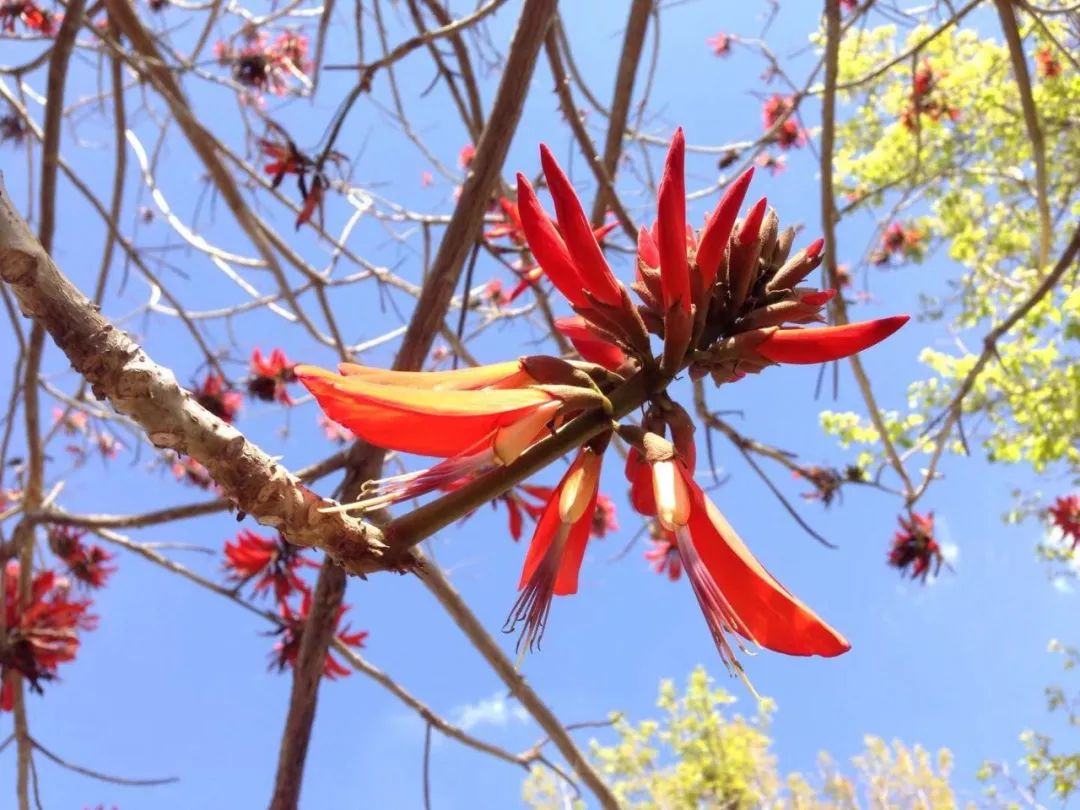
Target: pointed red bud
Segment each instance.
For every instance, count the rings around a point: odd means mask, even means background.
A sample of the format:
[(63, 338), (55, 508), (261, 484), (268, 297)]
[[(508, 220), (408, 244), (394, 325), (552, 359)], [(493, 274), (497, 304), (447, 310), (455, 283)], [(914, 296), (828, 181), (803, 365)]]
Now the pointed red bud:
[(684, 171), (685, 142), (682, 127), (676, 130), (667, 155), (658, 193), (658, 241), (664, 309), (669, 311), (677, 302), (685, 312), (689, 312), (692, 305), (686, 237), (687, 228)]
[(546, 145), (541, 144), (541, 161), (555, 207), (558, 223), (568, 250), (577, 268), (580, 278), (594, 298), (610, 306), (617, 307), (621, 305), (622, 297), (618, 284), (600, 248), (591, 226), (571, 183)]
[(638, 257), (641, 262), (652, 268), (656, 268), (660, 266), (660, 255), (657, 247), (648, 228), (641, 226), (639, 230), (638, 239)]
[(697, 253), (697, 262), (705, 290), (710, 290), (716, 278), (720, 263), (729, 241), (734, 224), (748, 189), (754, 170), (752, 166), (732, 183), (727, 189), (709, 218), (702, 232)]
[(757, 352), (762, 356), (776, 363), (796, 364), (812, 364), (836, 360), (855, 354), (880, 342), (892, 335), (910, 319), (906, 314), (876, 320), (815, 329), (778, 329), (757, 346)]
[(620, 347), (605, 339), (589, 328), (587, 321), (581, 316), (554, 319), (554, 324), (558, 331), (567, 337), (584, 360), (604, 367), (612, 371), (618, 370), (627, 360), (627, 356)]
[(741, 224), (737, 236), (739, 243), (744, 246), (748, 246), (758, 238), (762, 222), (764, 218), (767, 208), (767, 198), (763, 197), (757, 201)]
[(588, 306), (582, 292), (583, 281), (579, 278), (578, 271), (562, 237), (556, 229), (541, 205), (528, 179), (522, 173), (517, 174), (518, 205), (522, 224), (530, 250), (547, 275), (574, 307)]
[(827, 289), (802, 295), (799, 299), (800, 303), (812, 306), (822, 306), (830, 301), (835, 296), (837, 291), (834, 289)]

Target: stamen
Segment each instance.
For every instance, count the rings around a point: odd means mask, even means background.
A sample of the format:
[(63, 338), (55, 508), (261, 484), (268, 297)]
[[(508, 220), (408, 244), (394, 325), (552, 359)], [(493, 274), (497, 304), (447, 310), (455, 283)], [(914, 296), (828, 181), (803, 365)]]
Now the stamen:
[(504, 624), (503, 631), (509, 633), (514, 631), (518, 622), (524, 622), (524, 628), (515, 648), (521, 653), (524, 649), (531, 651), (538, 650), (550, 610), (555, 582), (564, 548), (570, 532), (571, 525), (563, 523), (548, 547), (543, 558), (528, 581), (522, 589)]

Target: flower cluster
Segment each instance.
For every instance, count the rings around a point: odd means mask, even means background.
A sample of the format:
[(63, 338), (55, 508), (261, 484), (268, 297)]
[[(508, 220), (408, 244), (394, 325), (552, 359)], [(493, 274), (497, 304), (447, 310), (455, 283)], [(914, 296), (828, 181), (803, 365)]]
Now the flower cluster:
[(1046, 511), (1047, 516), (1053, 526), (1061, 531), (1065, 542), (1070, 542), (1073, 551), (1080, 545), (1080, 495), (1074, 494), (1066, 496), (1058, 496), (1055, 501)]
[(954, 121), (960, 118), (960, 111), (951, 105), (946, 94), (941, 87), (940, 80), (946, 76), (945, 72), (935, 71), (928, 60), (924, 59), (914, 73), (911, 93), (908, 104), (901, 113), (901, 122), (906, 129), (913, 131), (918, 130), (923, 115), (928, 116), (932, 122), (937, 122), (944, 118)]
[(292, 366), (281, 349), (277, 348), (272, 351), (269, 359), (264, 359), (260, 349), (256, 347), (251, 357), (251, 375), (247, 384), (248, 393), (254, 398), (267, 402), (278, 402), (287, 406), (292, 406), (292, 400), (287, 389), (288, 384), (296, 381)]
[[(541, 146), (541, 165), (556, 209), (553, 223), (525, 175), (517, 176), (517, 215), (530, 253), (576, 314), (555, 324), (581, 354), (582, 363), (542, 355), (455, 371), (399, 372), (342, 364), (338, 374), (302, 364), (294, 370), (327, 415), (367, 441), (387, 449), (443, 458), (434, 467), (366, 484), (363, 500), (339, 508), (373, 510), (512, 463), (526, 450), (573, 423), (596, 426), (581, 436), (570, 464), (555, 487), (545, 493), (519, 581), (519, 597), (508, 618), (508, 629), (523, 624), (519, 645), (536, 646), (544, 631), (554, 596), (575, 593), (589, 537), (608, 522), (598, 486), (604, 456), (615, 431), (630, 448), (625, 470), (635, 510), (657, 524), (655, 562), (671, 576), (684, 569), (722, 659), (741, 674), (732, 646), (732, 637), (788, 654), (835, 656), (848, 649), (848, 642), (782, 586), (760, 564), (695, 480), (694, 425), (688, 413), (666, 393), (669, 383), (685, 369), (694, 380), (709, 376), (719, 386), (777, 364), (815, 364), (844, 358), (882, 341), (908, 321), (906, 316), (811, 329), (801, 327), (823, 321), (822, 309), (836, 293), (802, 285), (821, 261), (821, 239), (793, 253), (794, 229), (781, 230), (777, 215), (762, 198), (738, 218), (753, 174), (749, 170), (730, 186), (699, 232), (688, 226), (684, 174), (685, 141), (680, 128), (672, 140), (658, 188), (658, 221), (638, 232), (636, 279), (630, 286), (642, 303), (633, 304), (627, 288), (615, 277), (572, 185), (547, 146)], [(646, 414), (640, 425), (615, 421), (639, 405)], [(662, 340), (663, 350), (654, 357), (650, 334)]]
[(246, 87), (280, 96), (289, 91), (290, 79), (306, 82), (306, 75), (313, 66), (306, 60), (309, 45), (307, 36), (291, 31), (282, 32), (272, 42), (265, 32), (248, 29), (243, 32), (244, 44), (238, 48), (225, 41), (218, 41), (213, 49), (219, 64), (231, 66), (233, 78), (240, 84)]
[(85, 545), (82, 540), (87, 532), (70, 526), (50, 525), (47, 530), (47, 538), (51, 550), (65, 565), (68, 573), (75, 581), (89, 589), (98, 589), (104, 587), (108, 577), (118, 569), (107, 564), (113, 559), (113, 555), (98, 545)]
[(1045, 46), (1038, 49), (1035, 53), (1035, 60), (1036, 74), (1040, 77), (1050, 79), (1056, 78), (1062, 74), (1062, 66), (1059, 60), (1055, 57), (1053, 52), (1050, 47)]
[(720, 32), (715, 35), (706, 39), (706, 42), (712, 50), (714, 54), (719, 57), (725, 57), (730, 53), (731, 49), (732, 38), (728, 33)]
[(767, 133), (772, 133), (771, 138), (780, 148), (785, 150), (802, 146), (807, 142), (807, 132), (800, 127), (795, 116), (795, 97), (775, 94), (766, 100), (762, 110), (763, 122), (763, 127)]
[(67, 582), (50, 571), (42, 571), (32, 576), (28, 600), (21, 599), (19, 590), (20, 568), (18, 561), (10, 560), (3, 571), (4, 604), (4, 636), (0, 641), (0, 711), (11, 711), (14, 698), (14, 674), (22, 675), (33, 692), (43, 693), (42, 683), (55, 679), (58, 666), (75, 658), (80, 643), (79, 632), (92, 630), (96, 625), (96, 617), (89, 613), (90, 600), (72, 600)]
[(64, 449), (75, 458), (76, 465), (80, 465), (86, 460), (90, 446), (105, 460), (116, 458), (123, 445), (113, 434), (104, 429), (91, 427), (88, 414), (76, 407), (56, 408), (52, 410), (53, 422), (65, 435), (80, 440), (66, 444)]
[(20, 22), (29, 30), (45, 36), (53, 36), (56, 32), (62, 19), (62, 15), (55, 14), (43, 9), (31, 0), (11, 0), (0, 5), (0, 31), (7, 33), (16, 33), (16, 22)]
[(198, 404), (215, 416), (227, 423), (232, 424), (238, 414), (243, 402), (242, 393), (232, 390), (219, 373), (209, 372), (202, 383), (192, 392)]
[[(310, 592), (305, 591), (302, 595), (299, 609), (294, 609), (284, 600), (279, 605), (281, 624), (278, 634), (281, 639), (275, 644), (271, 666), (282, 672), (287, 667), (294, 667), (298, 657), (304, 631), (311, 607), (312, 599)], [(348, 626), (340, 627), (342, 617), (348, 609), (345, 605), (338, 608), (335, 626), (334, 638), (349, 647), (362, 648), (369, 633), (365, 631), (352, 631)], [(323, 676), (331, 680), (348, 676), (351, 671), (343, 665), (328, 651), (324, 660)]]
[(905, 227), (901, 222), (893, 222), (883, 232), (880, 246), (871, 253), (870, 259), (871, 263), (880, 266), (888, 264), (891, 258), (895, 256), (904, 259), (920, 259), (925, 251), (925, 237), (922, 231), (913, 226)]
[(922, 515), (912, 512), (908, 518), (901, 517), (899, 521), (901, 529), (894, 535), (892, 546), (888, 555), (888, 564), (915, 579), (919, 579), (924, 582), (932, 572), (936, 577), (945, 561), (939, 544), (934, 537), (934, 521), (932, 513)]

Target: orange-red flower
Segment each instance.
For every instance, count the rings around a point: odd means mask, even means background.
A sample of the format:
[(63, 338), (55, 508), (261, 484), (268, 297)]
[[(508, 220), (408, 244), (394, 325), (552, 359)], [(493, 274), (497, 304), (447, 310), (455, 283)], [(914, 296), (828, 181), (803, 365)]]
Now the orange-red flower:
[(98, 545), (87, 545), (81, 542), (87, 531), (68, 526), (50, 525), (46, 531), (50, 548), (64, 563), (69, 574), (79, 583), (87, 588), (96, 589), (103, 587), (109, 576), (118, 569), (107, 564), (113, 559), (113, 555)]
[(44, 10), (31, 0), (11, 0), (0, 5), (0, 31), (14, 34), (16, 21), (21, 21), (26, 28), (46, 36), (51, 36), (56, 33), (62, 16)]
[(706, 39), (706, 43), (712, 48), (713, 52), (716, 56), (727, 56), (730, 52), (732, 39), (730, 35), (724, 32), (720, 32), (715, 35)]
[(652, 462), (652, 470), (658, 522), (662, 528), (674, 534), (679, 555), (721, 656), (728, 665), (742, 672), (727, 638), (732, 633), (768, 649), (791, 655), (837, 656), (851, 648), (848, 642), (780, 584), (753, 556), (736, 532), (695, 482), (683, 463), (675, 459)]
[(525, 625), (519, 644), (531, 648), (539, 642), (545, 627), (553, 596), (576, 593), (580, 568), (588, 539), (592, 530), (598, 495), (598, 484), (603, 454), (585, 446), (579, 453), (552, 493), (537, 524), (524, 564), (519, 583), (520, 596), (511, 610), (506, 629), (511, 632), (519, 621)]
[(276, 600), (280, 602), (286, 600), (294, 591), (307, 592), (310, 588), (299, 575), (297, 570), (303, 567), (319, 567), (315, 563), (304, 557), (300, 548), (286, 542), (280, 535), (275, 539), (267, 538), (246, 529), (239, 532), (234, 541), (227, 541), (224, 548), (225, 558), (224, 566), (229, 578), (242, 586), (255, 579), (253, 594), (257, 596), (272, 589)]
[(193, 393), (198, 403), (215, 416), (230, 424), (234, 421), (241, 407), (243, 399), (241, 394), (230, 389), (219, 374), (209, 372), (202, 385), (195, 389)]
[(554, 322), (555, 328), (568, 339), (583, 359), (602, 366), (615, 372), (625, 365), (628, 359), (626, 353), (608, 338), (598, 334), (586, 319), (580, 316), (557, 318)]
[(1054, 55), (1052, 49), (1048, 46), (1044, 46), (1035, 51), (1036, 74), (1041, 77), (1051, 79), (1060, 76), (1062, 72), (1062, 67), (1060, 62)]
[(643, 556), (651, 563), (653, 571), (658, 574), (665, 574), (671, 582), (675, 582), (680, 578), (682, 570), (682, 564), (678, 549), (675, 533), (661, 527), (658, 522), (654, 521), (650, 523), (650, 542), (652, 546)]
[(934, 525), (933, 512), (923, 515), (912, 512), (908, 518), (900, 517), (899, 521), (901, 528), (894, 536), (893, 543), (888, 556), (888, 564), (904, 573), (908, 573), (912, 579), (921, 579), (924, 584), (932, 569), (935, 577), (945, 561), (939, 544), (934, 536)]
[(293, 370), (293, 364), (289, 363), (283, 351), (279, 347), (273, 350), (268, 360), (263, 357), (261, 349), (255, 348), (251, 357), (251, 377), (247, 384), (249, 394), (257, 399), (268, 402), (276, 401), (288, 406), (293, 404), (286, 385), (296, 380)]
[(4, 570), (4, 604), (6, 637), (0, 645), (0, 711), (11, 711), (14, 696), (13, 677), (16, 672), (26, 679), (31, 690), (39, 694), (43, 692), (42, 682), (55, 679), (58, 666), (75, 658), (79, 647), (79, 631), (92, 630), (96, 625), (97, 618), (89, 613), (90, 600), (71, 601), (66, 582), (49, 570), (33, 575), (29, 602), (24, 608), (18, 592), (19, 562), (10, 560)]
[(1076, 549), (1080, 543), (1080, 495), (1074, 494), (1067, 496), (1059, 496), (1047, 510), (1047, 514), (1052, 524), (1062, 532), (1064, 540), (1071, 543), (1072, 549)]
[[(300, 610), (295, 610), (284, 600), (278, 605), (282, 624), (278, 632), (282, 639), (274, 645), (271, 667), (277, 667), (279, 672), (294, 666), (298, 656), (304, 630), (310, 612), (312, 599), (310, 591), (302, 591)], [(351, 631), (348, 626), (340, 627), (341, 620), (348, 607), (342, 605), (337, 612), (334, 637), (349, 647), (362, 648), (369, 633), (365, 631)], [(327, 652), (324, 661), (323, 676), (331, 680), (349, 675), (352, 671), (340, 663), (331, 653)]]

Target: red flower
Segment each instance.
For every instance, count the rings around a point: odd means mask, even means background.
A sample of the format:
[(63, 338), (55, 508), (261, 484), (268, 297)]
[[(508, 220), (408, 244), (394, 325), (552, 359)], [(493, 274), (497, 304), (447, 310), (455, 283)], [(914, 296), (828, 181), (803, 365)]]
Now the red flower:
[(658, 574), (666, 574), (670, 581), (675, 582), (681, 577), (682, 565), (675, 534), (661, 527), (657, 521), (651, 521), (650, 529), (652, 548), (646, 551), (644, 555), (645, 559), (650, 561), (653, 571)]
[(921, 579), (924, 583), (931, 572), (931, 567), (936, 576), (944, 562), (940, 547), (934, 536), (934, 521), (932, 513), (922, 515), (912, 512), (908, 518), (899, 518), (901, 529), (894, 536), (893, 543), (888, 556), (888, 564), (909, 575), (913, 579)]
[(914, 131), (921, 125), (921, 115), (927, 115), (934, 123), (945, 117), (954, 121), (959, 119), (961, 112), (951, 106), (940, 86), (940, 81), (947, 73), (934, 71), (929, 61), (924, 59), (913, 75), (912, 90), (909, 104), (901, 114), (901, 122), (905, 128)]
[(21, 146), (29, 133), (21, 117), (13, 112), (8, 114), (0, 115), (0, 144), (10, 142), (16, 146)]
[(461, 168), (465, 169), (469, 168), (475, 157), (476, 151), (475, 146), (469, 143), (461, 148), (458, 158), (458, 163)]
[(49, 571), (40, 572), (32, 578), (30, 601), (24, 608), (18, 594), (19, 566), (18, 561), (10, 560), (4, 571), (4, 601), (6, 637), (0, 643), (0, 710), (11, 711), (14, 698), (13, 674), (17, 673), (27, 680), (32, 691), (43, 693), (42, 682), (55, 679), (59, 664), (73, 660), (79, 650), (79, 630), (92, 630), (96, 625), (96, 617), (88, 613), (91, 600), (71, 601), (66, 583)]
[(591, 536), (602, 539), (608, 532), (618, 531), (619, 526), (617, 520), (616, 508), (613, 499), (602, 493), (598, 493), (591, 529)]
[(795, 101), (793, 96), (783, 96), (775, 94), (765, 101), (763, 108), (763, 126), (766, 131), (772, 131), (772, 138), (783, 150), (804, 145), (807, 139), (806, 131), (799, 127), (798, 122), (794, 117)]
[(297, 575), (298, 568), (319, 566), (301, 555), (303, 550), (286, 542), (280, 535), (272, 540), (245, 529), (239, 532), (234, 542), (227, 541), (224, 548), (226, 570), (229, 578), (242, 586), (257, 577), (253, 592), (256, 596), (273, 588), (275, 599), (281, 603), (295, 591), (308, 592), (309, 586)]
[(305, 59), (308, 48), (308, 37), (292, 32), (283, 32), (271, 44), (265, 32), (251, 32), (244, 47), (237, 49), (230, 44), (220, 41), (214, 47), (215, 56), (222, 65), (231, 64), (233, 77), (238, 83), (259, 91), (267, 91), (275, 95), (283, 95), (288, 92), (290, 79), (302, 79), (311, 66)]
[[(312, 598), (310, 591), (302, 591), (300, 610), (295, 612), (286, 600), (279, 603), (281, 626), (278, 632), (282, 638), (274, 647), (271, 666), (283, 672), (286, 667), (293, 667), (297, 659), (307, 618), (310, 612)], [(350, 647), (362, 648), (369, 633), (365, 631), (351, 631), (348, 626), (340, 627), (341, 618), (349, 608), (342, 605), (338, 610), (335, 626), (335, 638)], [(331, 653), (327, 651), (322, 675), (331, 680), (349, 675), (351, 670), (342, 665)]]
[(213, 481), (205, 467), (199, 462), (189, 457), (177, 457), (170, 466), (176, 481), (185, 481), (196, 486), (201, 489), (208, 489), (215, 485)]
[(734, 633), (765, 648), (792, 655), (836, 656), (850, 649), (849, 643), (788, 591), (760, 565), (728, 522), (695, 482), (683, 463), (671, 459), (651, 462), (658, 521), (661, 527), (674, 534), (679, 555), (723, 660), (741, 674), (742, 670), (728, 642), (728, 635)]
[(906, 259), (917, 259), (922, 256), (924, 248), (923, 244), (924, 234), (915, 227), (905, 227), (901, 222), (892, 222), (883, 232), (880, 247), (872, 253), (870, 258), (871, 262), (877, 265), (887, 264), (891, 256), (899, 256)]
[(1061, 496), (1057, 498), (1052, 506), (1048, 507), (1047, 514), (1052, 524), (1062, 532), (1064, 540), (1071, 542), (1074, 551), (1080, 543), (1080, 495), (1073, 494), (1068, 496)]
[(54, 14), (43, 9), (30, 0), (9, 0), (11, 1), (0, 5), (0, 30), (9, 33), (15, 33), (15, 21), (21, 21), (29, 30), (37, 32), (45, 36), (51, 36), (55, 34), (63, 15)]
[(282, 350), (277, 348), (272, 351), (269, 361), (264, 359), (260, 349), (256, 347), (251, 358), (251, 371), (252, 375), (247, 384), (249, 394), (257, 399), (268, 402), (276, 401), (289, 407), (293, 404), (287, 389), (287, 384), (296, 381), (293, 365), (289, 363)]
[(601, 334), (596, 333), (586, 319), (580, 316), (566, 317), (554, 320), (555, 329), (568, 338), (582, 359), (602, 366), (615, 372), (627, 363), (628, 358), (624, 351)]
[(765, 151), (757, 157), (754, 162), (759, 167), (769, 170), (774, 177), (778, 175), (786, 168), (786, 156), (782, 155), (775, 156)]
[(230, 424), (233, 422), (242, 404), (243, 399), (240, 393), (228, 389), (221, 376), (210, 371), (200, 387), (196, 388), (193, 392), (197, 402), (215, 416)]
[(510, 612), (505, 629), (511, 633), (518, 622), (524, 622), (524, 630), (518, 643), (531, 649), (539, 643), (545, 627), (553, 596), (576, 593), (579, 573), (587, 542), (593, 527), (598, 495), (598, 484), (603, 454), (586, 447), (581, 450), (552, 493), (537, 524), (524, 564), (518, 587), (521, 594)]
[(1056, 59), (1050, 47), (1045, 46), (1038, 49), (1035, 54), (1036, 74), (1041, 77), (1049, 79), (1055, 78), (1061, 75), (1062, 71), (1061, 63)]
[(712, 48), (714, 55), (719, 56), (727, 56), (730, 52), (732, 39), (730, 35), (722, 32), (706, 39), (707, 44)]
[(85, 546), (81, 539), (86, 535), (86, 531), (67, 526), (50, 525), (47, 530), (48, 541), (51, 549), (64, 563), (69, 573), (76, 581), (89, 588), (96, 589), (104, 586), (109, 576), (118, 569), (114, 566), (106, 565), (113, 559), (113, 555), (97, 545)]

